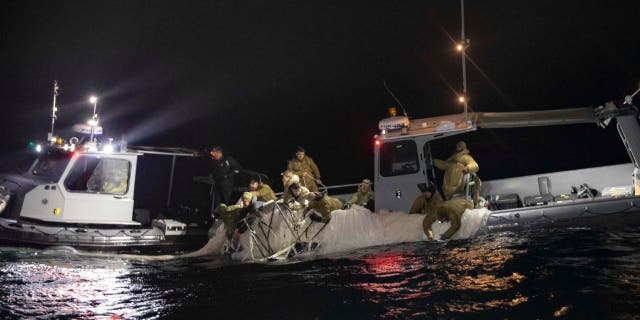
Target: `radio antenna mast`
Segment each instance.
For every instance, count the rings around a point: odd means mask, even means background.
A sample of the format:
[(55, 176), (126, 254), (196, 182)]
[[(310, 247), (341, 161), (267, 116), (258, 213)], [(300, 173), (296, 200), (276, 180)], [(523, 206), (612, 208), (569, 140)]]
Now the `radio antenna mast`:
[(57, 80), (54, 80), (53, 99), (52, 109), (51, 120), (51, 130), (48, 135), (48, 141), (50, 142), (51, 140), (54, 136), (54, 131), (55, 121), (57, 118), (57, 113), (58, 109), (56, 105), (57, 99), (58, 94), (59, 96), (59, 86)]
[(469, 44), (469, 40), (465, 38), (465, 32), (464, 9), (464, 0), (460, 0), (461, 6), (461, 43), (456, 47), (461, 53), (462, 76), (463, 84), (462, 96), (459, 97), (459, 101), (463, 103), (464, 107), (465, 120), (468, 125), (470, 121), (468, 114), (467, 84), (466, 65), (466, 50)]
[(408, 118), (407, 112), (406, 111), (404, 107), (401, 103), (389, 88), (386, 83), (386, 80), (383, 79), (383, 84), (385, 88), (388, 92), (394, 99), (402, 109), (404, 116)]

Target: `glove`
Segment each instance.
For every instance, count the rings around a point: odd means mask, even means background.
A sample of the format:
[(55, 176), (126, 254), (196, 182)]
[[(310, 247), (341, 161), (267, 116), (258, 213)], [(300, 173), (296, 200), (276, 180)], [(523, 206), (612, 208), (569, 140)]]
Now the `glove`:
[(311, 212), (309, 215), (310, 220), (314, 221), (315, 222), (321, 222), (323, 221), (323, 217), (319, 215), (319, 214), (315, 212)]

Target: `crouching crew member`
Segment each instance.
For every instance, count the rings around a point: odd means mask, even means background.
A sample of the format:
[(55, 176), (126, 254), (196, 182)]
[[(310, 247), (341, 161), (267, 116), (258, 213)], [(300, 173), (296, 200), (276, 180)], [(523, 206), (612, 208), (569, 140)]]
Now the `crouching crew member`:
[(296, 183), (300, 184), (300, 180), (298, 176), (292, 172), (288, 170), (287, 170), (282, 173), (281, 172), (283, 187), (284, 187), (283, 192), (282, 198), (285, 204), (286, 203), (290, 203), (293, 199), (293, 197), (289, 189), (289, 186), (294, 183)]
[(276, 201), (276, 197), (274, 192), (270, 186), (256, 179), (252, 179), (249, 184), (249, 189), (252, 194), (257, 197), (257, 201), (267, 202), (272, 200)]
[(373, 212), (375, 206), (374, 203), (374, 193), (371, 188), (372, 182), (368, 179), (364, 179), (358, 188), (358, 191), (352, 195), (345, 205), (347, 208), (354, 204), (362, 206), (367, 208)]
[(422, 193), (415, 200), (409, 211), (409, 214), (434, 214), (437, 208), (443, 201), (443, 200), (440, 194), (436, 189), (435, 185), (432, 181), (427, 183), (422, 183), (418, 184), (418, 187)]
[(223, 221), (226, 234), (228, 239), (234, 238), (236, 241), (240, 234), (246, 232), (246, 224), (242, 221), (249, 215), (257, 212), (258, 204), (254, 195), (248, 192), (244, 192), (241, 198), (241, 202), (235, 205), (231, 205), (221, 204), (215, 209), (214, 213)]
[[(295, 182), (291, 182), (288, 186), (283, 196), (283, 202), (293, 210), (297, 211), (305, 208), (308, 204), (310, 200), (310, 191), (305, 187), (301, 186), (299, 182)], [(297, 177), (297, 175), (293, 175), (292, 181)]]
[[(303, 212), (303, 216), (306, 216), (308, 212), (312, 212), (309, 217), (312, 221), (319, 222), (328, 223), (331, 218), (331, 212), (335, 210), (341, 209), (343, 206), (342, 202), (339, 199), (327, 196), (326, 194), (319, 192), (310, 193), (311, 197), (309, 203)], [(322, 216), (319, 216), (312, 211), (310, 211), (313, 209)]]
[(465, 199), (456, 198), (451, 200), (444, 201), (436, 210), (434, 213), (428, 214), (425, 217), (423, 221), (423, 228), (429, 239), (434, 240), (434, 235), (431, 226), (437, 220), (444, 222), (448, 221), (451, 225), (449, 229), (445, 233), (441, 235), (440, 239), (445, 240), (451, 237), (460, 229), (462, 216), (466, 209), (472, 209), (473, 205), (471, 202)]

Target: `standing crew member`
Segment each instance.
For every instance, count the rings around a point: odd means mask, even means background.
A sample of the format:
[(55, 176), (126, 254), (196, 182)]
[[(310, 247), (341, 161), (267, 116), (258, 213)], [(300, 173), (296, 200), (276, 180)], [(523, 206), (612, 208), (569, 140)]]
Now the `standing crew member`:
[(322, 183), (320, 179), (320, 173), (318, 168), (314, 160), (306, 155), (305, 150), (301, 147), (297, 147), (294, 158), (288, 161), (287, 169), (300, 177), (302, 184), (312, 192), (316, 192), (319, 191), (317, 183)]
[(252, 194), (256, 196), (258, 201), (267, 202), (272, 200), (276, 201), (276, 197), (274, 192), (270, 186), (255, 179), (252, 179), (249, 184), (249, 189)]
[(434, 235), (431, 226), (437, 219), (443, 222), (447, 221), (450, 222), (451, 226), (445, 233), (441, 235), (440, 239), (445, 240), (451, 237), (460, 229), (462, 216), (466, 209), (472, 209), (473, 205), (469, 200), (457, 198), (452, 200), (445, 201), (437, 208), (435, 213), (429, 214), (426, 215), (423, 221), (423, 228), (425, 233), (429, 239), (434, 240)]
[(212, 158), (212, 175), (215, 182), (216, 198), (220, 202), (228, 205), (233, 203), (232, 197), (234, 185), (234, 176), (242, 170), (241, 165), (234, 159), (230, 156), (224, 154), (222, 148), (218, 146), (215, 146), (209, 150)]
[(424, 183), (418, 184), (418, 188), (421, 190), (422, 194), (417, 197), (414, 202), (409, 211), (409, 214), (435, 214), (436, 210), (443, 200), (440, 194), (436, 189), (436, 185), (432, 182), (428, 182), (428, 184)]
[[(479, 167), (477, 163), (470, 154), (465, 142), (461, 141), (456, 144), (455, 153), (452, 155), (445, 161), (438, 159), (434, 159), (434, 166), (444, 171), (444, 179), (442, 189), (447, 200), (452, 199), (455, 194), (462, 193), (465, 189), (464, 174), (469, 173), (476, 173), (479, 171)], [(480, 182), (478, 178), (475, 187), (475, 193), (479, 192)]]
[(349, 207), (354, 204), (362, 206), (367, 208), (372, 211), (374, 210), (374, 193), (371, 189), (372, 182), (368, 179), (364, 179), (358, 188), (358, 191), (352, 195), (346, 204), (346, 207)]

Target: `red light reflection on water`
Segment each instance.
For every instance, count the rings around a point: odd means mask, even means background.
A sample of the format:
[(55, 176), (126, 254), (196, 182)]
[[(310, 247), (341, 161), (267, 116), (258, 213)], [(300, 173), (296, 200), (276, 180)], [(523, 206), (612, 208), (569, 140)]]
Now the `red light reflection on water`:
[[(377, 303), (384, 299), (394, 299), (398, 300), (413, 299), (428, 296), (429, 293), (420, 289), (412, 288), (411, 283), (421, 276), (419, 272), (425, 267), (422, 257), (412, 255), (411, 252), (384, 252), (361, 259), (365, 263), (357, 270), (357, 274), (371, 280), (351, 285), (351, 287), (355, 287), (369, 292), (373, 294), (370, 298), (372, 302)], [(401, 310), (395, 310), (401, 313)]]
[(368, 263), (362, 269), (363, 273), (370, 273), (380, 277), (386, 277), (418, 269), (424, 266), (420, 263), (419, 259), (414, 259), (410, 258), (412, 252), (386, 252), (375, 256), (362, 258), (362, 261)]
[[(359, 260), (363, 262), (354, 272), (354, 276), (363, 279), (349, 286), (365, 291), (367, 300), (374, 303), (383, 303), (388, 312), (384, 316), (404, 315), (413, 314), (403, 306), (403, 300), (410, 306), (418, 304), (423, 306), (431, 304), (431, 310), (438, 315), (494, 310), (498, 308), (509, 308), (528, 302), (529, 298), (516, 291), (519, 285), (527, 278), (516, 271), (504, 276), (505, 264), (523, 252), (505, 248), (499, 239), (496, 241), (478, 246), (440, 247), (430, 251), (416, 253), (412, 251), (383, 252), (370, 255)], [(440, 300), (433, 295), (449, 291), (458, 292), (485, 292), (502, 293), (503, 298), (488, 300), (466, 301), (462, 299), (452, 299)]]

